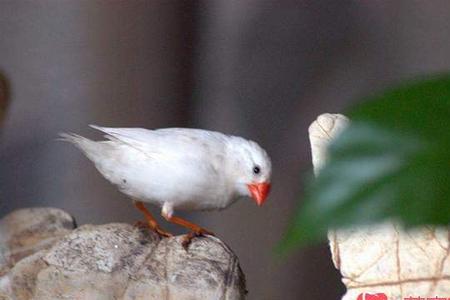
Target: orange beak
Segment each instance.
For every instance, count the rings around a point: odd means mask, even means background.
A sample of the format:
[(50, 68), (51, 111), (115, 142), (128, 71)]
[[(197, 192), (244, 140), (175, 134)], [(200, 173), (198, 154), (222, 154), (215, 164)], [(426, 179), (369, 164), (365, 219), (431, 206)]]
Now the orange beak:
[(259, 183), (249, 184), (247, 185), (250, 192), (251, 196), (256, 202), (258, 206), (262, 206), (266, 199), (270, 191), (271, 185), (270, 183), (264, 182), (263, 183)]

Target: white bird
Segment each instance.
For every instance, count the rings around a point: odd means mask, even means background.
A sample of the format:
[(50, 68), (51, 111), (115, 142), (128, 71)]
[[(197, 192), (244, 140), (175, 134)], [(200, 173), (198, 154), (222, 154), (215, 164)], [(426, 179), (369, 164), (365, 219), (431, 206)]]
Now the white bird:
[(64, 133), (60, 134), (63, 140), (73, 143), (93, 162), (100, 173), (109, 181), (117, 186), (120, 191), (133, 199), (135, 206), (144, 213), (149, 227), (162, 236), (171, 236), (171, 234), (161, 229), (142, 202), (150, 203), (162, 207), (161, 215), (168, 221), (186, 227), (192, 231), (183, 239), (183, 246), (187, 247), (193, 237), (212, 233), (204, 228), (173, 215), (175, 210), (219, 210), (225, 208), (240, 198), (248, 196), (254, 199), (260, 207), (267, 198), (270, 189), (271, 163), (269, 156), (257, 143), (243, 138), (200, 129), (174, 128), (151, 130), (140, 128), (111, 128), (89, 125), (93, 128), (106, 133), (104, 141), (93, 141), (78, 135)]

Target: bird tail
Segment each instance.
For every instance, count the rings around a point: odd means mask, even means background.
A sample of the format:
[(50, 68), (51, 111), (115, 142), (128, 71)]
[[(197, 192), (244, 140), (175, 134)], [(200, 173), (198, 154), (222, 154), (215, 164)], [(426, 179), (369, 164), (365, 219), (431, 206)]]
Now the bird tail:
[(71, 143), (81, 150), (89, 159), (95, 162), (95, 158), (100, 154), (101, 150), (101, 143), (86, 138), (77, 134), (71, 133), (59, 133), (59, 138), (57, 138), (58, 141), (62, 141)]
[(79, 141), (83, 139), (87, 140), (87, 139), (77, 134), (71, 133), (60, 132), (58, 135), (59, 137), (56, 139), (59, 141), (63, 141), (72, 143), (76, 145)]
[(59, 141), (69, 142), (73, 144), (77, 147), (83, 150), (88, 143), (93, 143), (95, 142), (77, 134), (71, 133), (59, 133), (58, 136), (60, 136), (56, 139)]

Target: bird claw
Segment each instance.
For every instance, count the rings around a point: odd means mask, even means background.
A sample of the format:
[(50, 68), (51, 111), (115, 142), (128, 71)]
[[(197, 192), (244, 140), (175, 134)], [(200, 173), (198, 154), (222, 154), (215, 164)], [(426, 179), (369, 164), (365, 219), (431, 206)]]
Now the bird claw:
[(149, 224), (141, 221), (136, 221), (133, 225), (133, 227), (140, 229), (147, 229), (151, 227), (148, 225)]
[(157, 227), (153, 229), (159, 236), (168, 238), (173, 237), (173, 236), (174, 235), (169, 232), (163, 230), (159, 227)]
[(166, 237), (173, 237), (173, 235), (169, 232), (165, 231), (158, 226), (154, 227), (150, 226), (148, 223), (140, 221), (136, 221), (133, 226), (139, 229), (149, 229), (156, 233), (161, 237), (163, 238)]
[(182, 247), (187, 251), (189, 246), (191, 243), (193, 238), (198, 237), (204, 236), (208, 235), (215, 236), (214, 233), (211, 232), (205, 229), (202, 228), (196, 231), (192, 231), (188, 233), (183, 237), (182, 242)]

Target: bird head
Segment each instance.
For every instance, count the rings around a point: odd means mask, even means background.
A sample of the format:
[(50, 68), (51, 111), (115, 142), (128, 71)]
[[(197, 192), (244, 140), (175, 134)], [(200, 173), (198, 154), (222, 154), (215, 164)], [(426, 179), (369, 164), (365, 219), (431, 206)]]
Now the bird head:
[(234, 138), (232, 144), (233, 158), (234, 156), (232, 169), (235, 187), (236, 191), (239, 196), (247, 196), (252, 198), (257, 204), (259, 206), (263, 205), (270, 191), (271, 185), (271, 162), (269, 157), (265, 150), (260, 147), (257, 143), (240, 138)]

